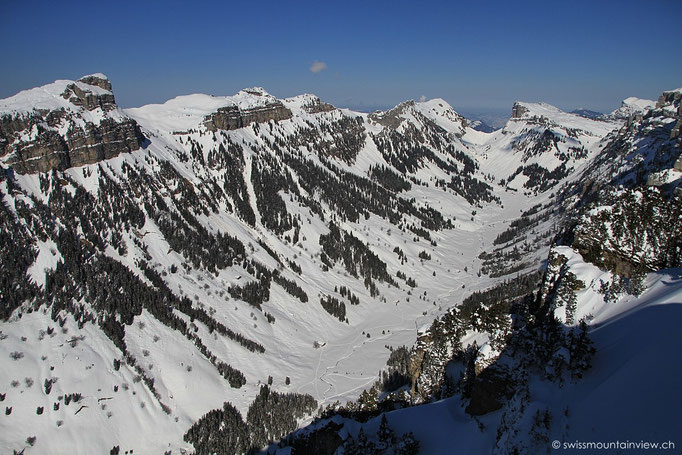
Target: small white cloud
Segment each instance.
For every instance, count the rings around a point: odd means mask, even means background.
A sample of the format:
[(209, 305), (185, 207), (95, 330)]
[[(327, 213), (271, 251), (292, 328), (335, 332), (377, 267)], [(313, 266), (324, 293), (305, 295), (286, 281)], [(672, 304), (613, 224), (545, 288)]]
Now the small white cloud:
[(310, 71), (314, 73), (318, 73), (327, 69), (327, 64), (324, 62), (319, 61), (315, 60), (309, 68)]
[(419, 99), (420, 102), (425, 102), (427, 99), (425, 95), (422, 95)]

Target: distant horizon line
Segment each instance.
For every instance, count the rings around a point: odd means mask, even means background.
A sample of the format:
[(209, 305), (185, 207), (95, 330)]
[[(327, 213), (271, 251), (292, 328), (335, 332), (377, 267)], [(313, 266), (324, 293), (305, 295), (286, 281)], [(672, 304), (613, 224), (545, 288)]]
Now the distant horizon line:
[[(458, 113), (472, 120), (481, 120), (493, 127), (500, 124), (500, 120), (510, 118), (514, 102), (539, 103), (546, 103), (552, 105), (565, 112), (569, 113), (579, 110), (586, 110), (602, 114), (608, 114), (618, 109), (620, 105), (608, 110), (588, 108), (581, 106), (569, 109), (547, 101), (527, 101), (517, 100), (503, 107), (488, 107), (465, 105), (459, 105), (439, 96), (423, 99), (408, 98), (396, 103), (335, 102), (311, 92), (304, 91), (296, 96), (308, 93), (317, 96), (323, 101), (328, 102), (338, 108), (351, 110), (363, 113), (370, 113), (390, 110), (403, 103), (411, 101), (425, 101), (431, 99), (442, 98)], [(217, 95), (200, 91), (177, 95), (168, 98), (163, 101), (131, 105), (119, 103), (121, 91), (113, 86), (113, 91), (119, 106), (123, 109), (132, 109), (152, 104), (163, 104), (177, 97), (198, 94), (205, 94), (211, 96), (233, 96), (231, 95)], [(76, 79), (66, 79), (58, 78), (49, 83), (23, 89), (2, 99), (10, 98), (22, 92), (43, 86), (59, 80), (79, 80), (87, 76), (104, 76), (107, 80), (112, 81), (106, 73), (96, 72), (84, 75)], [(255, 85), (237, 90), (237, 92), (259, 86)], [(282, 97), (272, 95), (279, 99), (285, 99), (293, 96), (287, 96)], [(263, 87), (266, 92), (270, 92)], [(627, 96), (621, 102), (628, 98)]]

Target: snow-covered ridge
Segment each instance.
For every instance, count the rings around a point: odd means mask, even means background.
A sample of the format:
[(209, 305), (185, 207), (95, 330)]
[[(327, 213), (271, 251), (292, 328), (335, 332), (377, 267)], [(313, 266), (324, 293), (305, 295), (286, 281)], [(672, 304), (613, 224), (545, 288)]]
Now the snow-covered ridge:
[(516, 102), (512, 109), (512, 115), (503, 128), (487, 134), (469, 130), (463, 139), (473, 144), (482, 161), (482, 167), (510, 188), (517, 191), (545, 191), (576, 170), (598, 152), (600, 143), (608, 134), (622, 125), (620, 121), (595, 120), (563, 111), (556, 107), (546, 103)]
[(655, 104), (655, 102), (651, 100), (646, 99), (642, 99), (634, 97), (629, 97), (622, 101), (622, 106), (628, 106), (638, 108), (641, 110), (645, 110), (653, 108)]
[[(53, 173), (0, 174), (0, 188), (7, 211), (5, 233), (25, 232), (28, 239), (46, 231), (46, 240), (34, 241), (37, 255), (26, 254), (27, 278), (39, 287), (55, 282), (45, 274), (79, 265), (68, 244), (94, 250), (98, 261), (89, 268), (120, 264), (115, 273), (130, 279), (122, 292), (143, 288), (160, 297), (153, 276), (176, 297), (192, 301), (169, 310), (179, 318), (175, 325), (153, 306), (145, 307), (125, 321), (122, 339), (139, 369), (127, 364), (113, 338), (90, 320), (79, 326), (81, 311), (64, 312), (65, 321), (61, 328), (48, 312), (32, 311), (0, 325), (0, 355), (11, 368), (0, 368), (0, 383), (18, 385), (1, 389), (5, 407), (14, 407), (0, 442), (1, 451), (21, 450), (28, 435), (36, 435), (38, 452), (104, 452), (120, 444), (121, 452), (160, 453), (192, 450), (182, 436), (203, 415), (227, 401), (244, 413), (265, 382), (276, 392), (309, 394), (324, 405), (356, 398), (373, 384), (389, 353), (385, 346), (412, 345), (424, 326), (472, 292), (482, 290), (503, 279), (487, 275), (481, 255), (521, 211), (552, 199), (545, 183), (563, 184), (600, 151), (601, 132), (621, 123), (595, 122), (568, 115), (550, 105), (518, 104), (541, 114), (512, 120), (503, 132), (471, 133), (464, 120), (443, 99), (404, 103), (389, 112), (369, 115), (334, 108), (310, 94), (279, 100), (258, 87), (225, 97), (198, 94), (178, 97), (161, 104), (125, 110), (148, 129), (140, 152), (84, 156)], [(321, 258), (351, 243), (324, 248), (322, 238), (331, 239), (331, 222), (373, 254), (399, 286), (377, 281), (378, 296), (340, 260), (328, 266)], [(451, 440), (454, 434), (483, 435), (458, 402), (450, 402), (458, 420), (441, 437)], [(271, 297), (256, 305), (229, 291), (265, 281)], [(534, 229), (539, 250), (530, 254), (526, 269), (534, 267), (547, 255), (540, 237), (552, 222), (550, 218)], [(244, 121), (237, 128), (207, 131), (209, 120), (222, 113)], [(96, 74), (72, 83), (75, 88), (95, 84), (87, 93), (106, 95), (108, 81)], [(245, 384), (235, 388), (215, 362), (216, 358), (244, 373)], [(219, 324), (262, 345), (262, 353), (213, 329)], [(323, 295), (344, 300), (345, 323), (322, 304)], [(88, 314), (105, 316), (90, 294), (81, 301)], [(82, 410), (57, 398), (76, 391), (83, 396)], [(290, 110), (292, 118), (282, 121), (262, 120), (274, 110)], [(109, 289), (117, 277), (108, 272), (91, 285)], [(54, 222), (75, 236), (69, 244), (52, 232)], [(438, 226), (440, 215), (454, 228), (418, 228), (426, 221)], [(492, 443), (497, 426), (486, 422), (486, 448)], [(432, 418), (404, 420), (407, 427), (431, 424)], [(43, 112), (30, 116), (40, 127), (49, 123)], [(36, 138), (28, 127), (17, 150)], [(244, 251), (220, 244), (229, 234)], [(0, 263), (20, 262), (5, 248)], [(221, 252), (235, 251), (233, 261), (217, 262)], [(129, 315), (124, 297), (111, 304)], [(424, 453), (436, 452), (424, 431)], [(549, 215), (550, 205), (544, 205), (534, 217)], [(392, 214), (399, 213), (403, 229), (397, 229)], [(85, 116), (98, 112), (71, 105)], [(418, 413), (429, 408), (421, 407), (399, 412)], [(73, 139), (70, 130), (58, 130), (67, 139)], [(153, 379), (154, 390), (139, 378)], [(80, 122), (79, 114), (64, 117)], [(371, 172), (379, 166), (391, 172)], [(581, 128), (562, 123), (565, 118)], [(482, 141), (469, 140), (476, 133)]]
[(441, 98), (435, 98), (427, 101), (416, 101), (412, 100), (401, 103), (393, 108), (386, 111), (377, 111), (369, 116), (370, 120), (384, 126), (400, 130), (407, 124), (412, 124), (417, 125), (423, 123), (423, 118), (434, 123), (449, 133), (453, 133), (458, 137), (465, 135), (467, 122), (465, 118), (456, 112), (451, 105)]
[[(578, 128), (588, 131), (602, 123), (576, 114), (566, 112), (552, 105), (542, 102), (538, 103), (520, 102), (516, 101), (513, 107), (510, 122), (524, 122), (537, 119), (546, 119), (558, 125), (570, 128)], [(511, 125), (508, 121), (507, 126)]]
[(426, 117), (432, 120), (441, 127), (450, 132), (455, 132), (460, 135), (464, 134), (465, 130), (466, 120), (458, 113), (453, 109), (451, 105), (441, 98), (436, 98), (422, 102), (416, 102), (414, 106), (416, 110)]
[(86, 76), (76, 81), (68, 80), (59, 80), (44, 86), (24, 91), (0, 101), (0, 156), (3, 164), (10, 166), (20, 173), (46, 172), (55, 168), (60, 169), (92, 163), (138, 149), (145, 140), (135, 122), (129, 118), (116, 104), (111, 84), (105, 75), (98, 73)]
[(280, 101), (261, 87), (254, 87), (241, 90), (232, 96), (218, 96), (203, 94), (194, 94), (179, 96), (160, 104), (151, 104), (136, 108), (125, 109), (126, 113), (137, 120), (142, 124), (147, 126), (153, 123), (155, 127), (168, 131), (184, 131), (199, 127), (207, 117), (222, 108), (235, 107), (243, 111), (258, 108), (264, 108)]
[(100, 87), (84, 83), (79, 81), (65, 80), (58, 80), (50, 84), (23, 91), (11, 97), (0, 100), (0, 114), (19, 115), (39, 110), (56, 110), (61, 109), (72, 110), (76, 110), (76, 106), (67, 99), (62, 96), (67, 90), (69, 86), (74, 85), (84, 92), (93, 94), (98, 96), (105, 95), (113, 95), (113, 93)]
[(634, 97), (630, 97), (623, 100), (620, 107), (612, 112), (609, 116), (613, 118), (622, 119), (626, 119), (634, 114), (643, 113), (656, 107), (656, 102), (651, 100)]
[(604, 137), (611, 131), (620, 126), (619, 122), (615, 120), (590, 119), (576, 114), (566, 112), (552, 105), (545, 103), (538, 103), (516, 102), (512, 110), (512, 115), (510, 119), (502, 130), (507, 133), (521, 129), (526, 129), (531, 125), (540, 125), (544, 127), (549, 127), (562, 130), (564, 134), (570, 130), (574, 130), (574, 134), (579, 131), (583, 134), (596, 137)]
[(287, 98), (281, 100), (287, 107), (292, 108), (301, 108), (322, 102), (320, 98), (316, 94), (305, 93), (299, 95)]

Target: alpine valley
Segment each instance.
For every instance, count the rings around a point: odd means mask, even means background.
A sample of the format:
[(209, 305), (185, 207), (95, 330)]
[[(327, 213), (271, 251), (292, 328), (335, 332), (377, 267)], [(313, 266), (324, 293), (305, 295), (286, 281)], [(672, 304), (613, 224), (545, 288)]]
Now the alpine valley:
[(569, 114), (545, 103), (515, 103), (505, 127), (492, 131), (459, 115), (443, 99), (403, 103), (390, 110), (368, 114), (335, 107), (310, 94), (279, 100), (261, 88), (245, 89), (233, 96), (187, 95), (156, 105), (121, 110), (105, 74), (93, 74), (76, 81), (60, 80), (0, 101), (0, 449), (1, 453), (222, 454), (266, 451), (271, 454), (552, 453), (552, 441), (675, 441), (682, 449), (682, 363), (680, 359), (682, 308), (682, 89), (663, 92), (657, 101), (629, 98), (611, 115), (582, 110)]

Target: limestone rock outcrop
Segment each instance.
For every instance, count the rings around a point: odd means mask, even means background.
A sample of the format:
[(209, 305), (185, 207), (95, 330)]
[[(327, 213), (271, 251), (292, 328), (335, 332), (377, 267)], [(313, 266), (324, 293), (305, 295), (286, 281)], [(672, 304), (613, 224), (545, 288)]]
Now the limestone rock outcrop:
[(336, 109), (333, 105), (323, 102), (318, 98), (316, 97), (308, 104), (304, 106), (304, 110), (309, 113), (312, 114), (332, 111)]
[(61, 170), (93, 163), (140, 149), (146, 140), (135, 120), (126, 116), (116, 105), (110, 82), (104, 75), (91, 75), (76, 81), (58, 81), (43, 92), (51, 93), (52, 97), (43, 98), (30, 110), (21, 108), (23, 100), (30, 104), (34, 95), (30, 91), (21, 93), (9, 100), (6, 106), (12, 106), (13, 110), (0, 111), (0, 159), (2, 164), (10, 167), (20, 174), (47, 172), (53, 169)]
[(253, 123), (265, 123), (271, 120), (276, 122), (292, 118), (292, 112), (282, 104), (278, 99), (261, 106), (246, 109), (242, 109), (237, 106), (229, 106), (221, 107), (215, 112), (206, 117), (204, 124), (209, 131), (224, 130), (233, 130), (247, 126)]
[(513, 105), (511, 118), (513, 119), (517, 119), (522, 118), (525, 114), (529, 112), (529, 109), (518, 102)]

